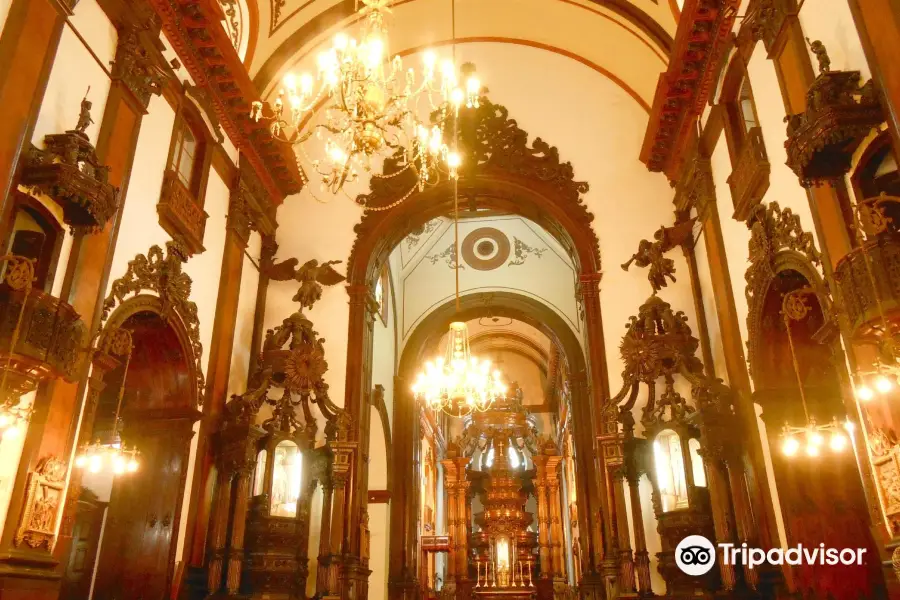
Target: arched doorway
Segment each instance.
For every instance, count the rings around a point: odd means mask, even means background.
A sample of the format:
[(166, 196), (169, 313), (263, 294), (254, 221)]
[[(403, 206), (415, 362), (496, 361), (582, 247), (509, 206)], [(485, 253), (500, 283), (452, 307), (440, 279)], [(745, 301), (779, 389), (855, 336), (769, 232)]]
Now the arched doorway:
[[(538, 300), (512, 292), (470, 293), (461, 297), (459, 311), (453, 301), (442, 304), (421, 321), (409, 337), (400, 358), (398, 380), (402, 385), (395, 390), (394, 421), (397, 432), (410, 431), (409, 447), (404, 446), (404, 438), (394, 439), (394, 464), (399, 465), (404, 456), (412, 456), (412, 464), (417, 465), (423, 462), (419, 440), (419, 410), (408, 383), (413, 381), (423, 362), (439, 353), (440, 342), (452, 321), (472, 321), (483, 317), (504, 318), (524, 323), (547, 336), (558, 355), (557, 360), (566, 367), (569, 377), (566, 393), (571, 393), (572, 421), (570, 425), (574, 442), (571, 454), (572, 465), (566, 465), (575, 476), (575, 489), (573, 494), (579, 501), (578, 523), (565, 530), (570, 537), (572, 531), (591, 531), (591, 512), (587, 509), (590, 486), (597, 485), (595, 458), (593, 451), (591, 421), (583, 416), (590, 402), (586, 384), (586, 356), (577, 336), (563, 318)], [(415, 477), (395, 477), (392, 495), (391, 541), (390, 548), (392, 573), (397, 566), (397, 557), (402, 557), (403, 565), (413, 573), (421, 570), (416, 524), (422, 504), (420, 478), (417, 472)], [(574, 557), (586, 556), (591, 544), (586, 534), (577, 540), (580, 546), (571, 553)], [(476, 582), (474, 571), (466, 585), (474, 586)], [(573, 557), (566, 554), (565, 562), (572, 565)], [(458, 574), (457, 578), (465, 580), (469, 574)], [(404, 522), (411, 523), (413, 527), (404, 527)]]
[[(124, 443), (140, 451), (138, 472), (119, 475), (85, 472), (82, 478), (81, 499), (73, 533), (73, 544), (67, 567), (61, 598), (107, 600), (122, 598), (162, 599), (170, 593), (193, 426), (198, 417), (195, 363), (186, 331), (177, 315), (163, 316), (159, 297), (140, 295), (125, 302), (111, 315), (105, 327), (128, 330), (133, 346), (130, 358), (106, 374), (93, 422), (82, 425), (92, 428), (91, 438), (104, 444)], [(118, 427), (114, 420), (121, 395)]]
[[(781, 431), (784, 425), (805, 426), (807, 417), (802, 404), (798, 379), (802, 383), (809, 416), (819, 423), (846, 422), (847, 415), (843, 400), (841, 378), (834, 357), (839, 355), (839, 341), (828, 330), (833, 327), (822, 282), (814, 267), (797, 255), (785, 253), (776, 257), (774, 271), (752, 310), (751, 347), (755, 349), (751, 370), (755, 387), (754, 400), (763, 407), (761, 417), (767, 429), (774, 478), (783, 517), (787, 546), (791, 548), (801, 545), (806, 548), (865, 548), (867, 560), (862, 566), (805, 564), (792, 567), (794, 586), (803, 597), (848, 600), (886, 597), (878, 557), (877, 549), (870, 532), (864, 493), (855, 455), (848, 449), (841, 453), (828, 451), (817, 457), (808, 456), (802, 451), (790, 456), (783, 452)], [(800, 290), (810, 290), (803, 295), (810, 310), (804, 319), (797, 321), (786, 319), (781, 308), (785, 295)]]

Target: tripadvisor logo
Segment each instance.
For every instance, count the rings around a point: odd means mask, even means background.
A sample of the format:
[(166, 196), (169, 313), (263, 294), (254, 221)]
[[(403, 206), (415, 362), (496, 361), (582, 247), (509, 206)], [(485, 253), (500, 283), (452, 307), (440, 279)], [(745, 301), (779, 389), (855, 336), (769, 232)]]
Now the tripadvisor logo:
[(675, 556), (676, 563), (680, 570), (688, 575), (695, 576), (704, 575), (712, 569), (715, 563), (716, 554), (714, 545), (705, 536), (691, 535), (684, 538), (676, 547)]
[[(742, 564), (752, 569), (763, 564), (779, 566), (784, 564), (795, 565), (863, 565), (866, 548), (826, 548), (824, 544), (817, 546), (806, 546), (799, 544), (795, 547), (785, 549), (773, 548), (766, 551), (760, 548), (748, 547), (745, 543), (738, 547), (732, 543), (723, 543), (718, 545), (721, 552), (721, 558), (726, 565)], [(681, 540), (675, 551), (675, 560), (679, 569), (687, 575), (696, 576), (704, 575), (712, 569), (716, 561), (716, 548), (709, 539), (699, 535), (690, 535)]]

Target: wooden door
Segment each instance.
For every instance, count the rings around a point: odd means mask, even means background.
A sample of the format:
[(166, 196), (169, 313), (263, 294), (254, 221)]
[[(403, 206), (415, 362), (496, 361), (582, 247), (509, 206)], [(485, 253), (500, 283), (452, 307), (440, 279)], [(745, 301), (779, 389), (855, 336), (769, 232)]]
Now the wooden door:
[(60, 600), (82, 600), (88, 597), (97, 554), (104, 514), (108, 503), (82, 499), (78, 503), (72, 535), (72, 541), (60, 592)]
[(178, 522), (183, 496), (193, 419), (155, 419), (151, 421), (139, 419), (128, 419), (134, 424), (125, 439), (139, 447), (141, 467), (137, 473), (123, 476), (114, 485), (101, 549), (93, 600), (162, 600), (168, 598), (171, 578), (173, 574)]

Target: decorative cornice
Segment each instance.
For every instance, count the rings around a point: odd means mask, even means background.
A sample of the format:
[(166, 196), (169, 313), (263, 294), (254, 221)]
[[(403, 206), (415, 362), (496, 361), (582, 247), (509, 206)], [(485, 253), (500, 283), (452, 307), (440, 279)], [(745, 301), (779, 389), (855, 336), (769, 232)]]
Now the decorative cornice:
[(302, 187), (299, 171), (293, 149), (272, 139), (263, 123), (257, 124), (248, 118), (251, 102), (259, 100), (259, 95), (234, 48), (228, 33), (220, 24), (217, 14), (220, 8), (202, 0), (149, 0), (162, 20), (162, 26), (169, 40), (197, 85), (208, 90), (210, 98), (225, 131), (253, 168), (267, 192), (272, 205), (280, 204), (285, 196), (297, 193)]
[(673, 50), (667, 71), (660, 76), (640, 157), (652, 172), (665, 172), (670, 179), (677, 179), (678, 160), (690, 136), (695, 118), (701, 114), (708, 99), (721, 54), (727, 45), (740, 0), (687, 0), (680, 19)]

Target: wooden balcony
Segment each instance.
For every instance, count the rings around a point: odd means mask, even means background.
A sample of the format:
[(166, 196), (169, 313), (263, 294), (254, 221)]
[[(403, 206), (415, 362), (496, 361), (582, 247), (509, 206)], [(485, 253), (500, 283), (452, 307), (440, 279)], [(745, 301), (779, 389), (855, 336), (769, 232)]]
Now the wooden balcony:
[(834, 271), (836, 286), (854, 336), (859, 335), (866, 336), (870, 331), (870, 326), (881, 327), (881, 317), (879, 303), (888, 320), (895, 321), (900, 315), (900, 245), (900, 235), (891, 231), (887, 231), (866, 241), (863, 247), (856, 248), (840, 260)]
[(768, 160), (760, 128), (755, 126), (748, 132), (745, 140), (731, 174), (727, 180), (730, 188), (733, 204), (735, 209), (734, 218), (741, 221), (745, 221), (749, 215), (752, 207), (761, 201), (769, 186), (770, 164)]
[(192, 255), (204, 252), (203, 241), (208, 214), (198, 204), (194, 196), (182, 183), (173, 171), (167, 170), (165, 174), (160, 198), (157, 208), (161, 226), (175, 239), (182, 241)]

